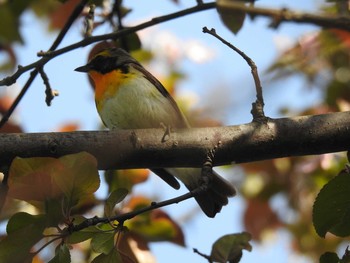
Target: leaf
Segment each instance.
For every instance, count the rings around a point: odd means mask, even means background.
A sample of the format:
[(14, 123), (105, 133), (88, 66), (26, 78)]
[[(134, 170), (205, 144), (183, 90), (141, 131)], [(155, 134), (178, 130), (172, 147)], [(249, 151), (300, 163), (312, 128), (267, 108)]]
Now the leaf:
[[(7, 58), (3, 60), (0, 64), (0, 71), (13, 71), (15, 66), (17, 63), (17, 58), (16, 54), (14, 50), (10, 45), (6, 45), (0, 44), (0, 54), (5, 56)], [(1, 105), (0, 107), (1, 109)]]
[(44, 205), (45, 213), (47, 218), (46, 222), (46, 226), (51, 227), (57, 227), (57, 225), (61, 222), (62, 222), (65, 217), (64, 213), (63, 215), (62, 203), (62, 199), (52, 199), (44, 201)]
[(222, 262), (228, 262), (226, 261), (234, 262), (238, 262), (242, 254), (243, 249), (250, 251), (253, 249), (249, 243), (251, 239), (251, 235), (246, 232), (242, 232), (242, 233), (226, 235), (220, 238), (213, 244), (211, 253), (210, 257), (213, 261)]
[(72, 12), (78, 4), (79, 4), (80, 0), (68, 0), (70, 1), (66, 1), (61, 5), (57, 6), (49, 16), (50, 22), (50, 29), (58, 29), (58, 30), (62, 29), (65, 24), (70, 16), (71, 16)]
[(149, 175), (149, 170), (145, 169), (128, 169), (124, 170), (109, 170), (105, 172), (105, 179), (109, 187), (109, 192), (111, 192), (116, 189), (120, 188), (124, 188), (128, 190), (130, 192), (135, 184), (141, 183), (147, 180)]
[(128, 193), (128, 190), (123, 188), (118, 188), (120, 189), (117, 189), (112, 192), (111, 193), (107, 199), (105, 204), (104, 209), (105, 216), (110, 217), (113, 215), (114, 206), (124, 200)]
[(8, 196), (25, 201), (44, 201), (50, 199), (57, 198), (63, 193), (52, 180), (52, 176), (55, 174), (59, 175), (65, 173), (64, 167), (58, 159), (46, 157), (24, 158), (16, 157), (12, 163), (9, 172), (9, 178), (8, 183), (9, 189)]
[(313, 208), (313, 223), (317, 233), (320, 237), (325, 237), (326, 233), (330, 232), (338, 236), (343, 237), (350, 235), (350, 227), (349, 223), (350, 217), (350, 175), (346, 171), (342, 171), (342, 172), (327, 183), (320, 191), (315, 201)]
[[(237, 34), (242, 27), (246, 16), (245, 12), (241, 11), (239, 11), (231, 10), (222, 6), (223, 3), (228, 1), (226, 0), (217, 0), (217, 10), (219, 14), (222, 21), (226, 26), (232, 33)], [(240, 4), (244, 5), (244, 2)]]
[(63, 164), (66, 169), (64, 174), (55, 175), (54, 180), (58, 186), (62, 191), (66, 197), (68, 201), (68, 206), (72, 206), (76, 205), (80, 198), (93, 193), (97, 190), (100, 184), (99, 176), (97, 168), (97, 162), (95, 158), (90, 154), (86, 152), (79, 152), (81, 153), (67, 155), (58, 159)]
[(156, 261), (154, 257), (151, 253), (148, 244), (148, 242), (141, 237), (130, 232), (131, 231), (125, 232), (119, 232), (117, 244), (116, 248), (120, 255), (121, 259), (125, 262), (132, 262), (130, 263), (139, 262), (144, 262), (155, 263)]
[(2, 25), (7, 25), (5, 26), (1, 26), (0, 29), (0, 34), (1, 44), (9, 45), (13, 42), (18, 42), (23, 43), (23, 41), (19, 31), (19, 23), (18, 18), (20, 17), (16, 15), (14, 10), (13, 9), (10, 5), (11, 4), (3, 4), (1, 5), (0, 6), (0, 13), (1, 21)]
[[(270, 205), (269, 201), (262, 198), (253, 198), (251, 199), (247, 199), (246, 202), (247, 203), (245, 212), (244, 213), (244, 222), (245, 230), (249, 232), (255, 240), (261, 240), (263, 232), (268, 229), (274, 229), (282, 225), (281, 224), (277, 215), (273, 210)], [(272, 183), (269, 184), (272, 185)]]
[(43, 215), (32, 215), (24, 212), (21, 212), (14, 214), (10, 219), (6, 227), (6, 230), (8, 234), (10, 234), (14, 232), (27, 227), (31, 227), (33, 225), (38, 224), (38, 222), (42, 223), (45, 218)]
[(93, 259), (92, 263), (124, 263), (121, 259), (121, 258), (117, 250), (115, 249), (114, 249), (109, 252), (111, 253), (105, 254), (101, 254), (95, 258)]
[(48, 263), (69, 263), (71, 262), (71, 258), (69, 249), (67, 245), (68, 244), (61, 244), (57, 246), (55, 252), (55, 257), (51, 259)]
[(94, 235), (91, 241), (91, 247), (94, 252), (98, 253), (102, 253), (107, 255), (113, 250), (114, 244), (114, 238), (115, 234), (114, 231), (106, 232), (102, 232), (101, 230), (101, 232), (94, 234)]
[(32, 258), (32, 255), (30, 254), (30, 250), (43, 236), (43, 231), (45, 228), (45, 224), (46, 218), (42, 215), (35, 216), (22, 212), (20, 212), (12, 216), (9, 221), (7, 227), (7, 231), (8, 235), (3, 238), (0, 242), (0, 257), (2, 262), (20, 263), (25, 262)]
[(135, 50), (139, 50), (141, 47), (141, 41), (138, 35), (135, 32), (121, 38), (118, 38), (116, 42), (116, 46), (118, 46), (128, 50), (129, 52)]
[(325, 252), (320, 258), (319, 263), (338, 263), (340, 259), (339, 258), (337, 254), (333, 252)]
[[(184, 236), (181, 227), (167, 214), (163, 211), (158, 209), (145, 213), (125, 222), (124, 225), (129, 229), (131, 233), (135, 233), (143, 238), (147, 241), (167, 241), (172, 242), (181, 246), (185, 246)], [(133, 210), (139, 209), (149, 205), (151, 202), (150, 200), (144, 197), (133, 197), (126, 206), (128, 209)]]

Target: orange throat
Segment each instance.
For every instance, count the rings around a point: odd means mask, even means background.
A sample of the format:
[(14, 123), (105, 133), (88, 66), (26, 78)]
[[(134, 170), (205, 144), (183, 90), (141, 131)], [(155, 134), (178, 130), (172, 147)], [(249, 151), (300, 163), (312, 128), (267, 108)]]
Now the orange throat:
[(95, 98), (97, 105), (102, 100), (107, 97), (111, 97), (114, 96), (118, 89), (122, 84), (125, 80), (126, 76), (119, 70), (114, 70), (105, 74), (102, 74), (96, 71), (91, 71), (89, 74), (93, 81), (95, 86)]

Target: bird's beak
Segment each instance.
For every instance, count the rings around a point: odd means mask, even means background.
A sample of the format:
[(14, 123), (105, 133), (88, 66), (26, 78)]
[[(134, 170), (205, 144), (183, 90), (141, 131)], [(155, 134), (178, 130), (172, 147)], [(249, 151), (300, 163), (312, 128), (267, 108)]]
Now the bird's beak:
[(85, 72), (85, 73), (90, 71), (90, 67), (88, 63), (87, 65), (82, 66), (75, 69), (75, 71), (80, 72)]

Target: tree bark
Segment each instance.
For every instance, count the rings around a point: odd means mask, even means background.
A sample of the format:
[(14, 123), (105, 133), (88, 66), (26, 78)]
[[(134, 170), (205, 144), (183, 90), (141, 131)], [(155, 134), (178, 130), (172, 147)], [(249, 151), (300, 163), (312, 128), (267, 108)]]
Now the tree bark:
[(102, 170), (109, 169), (134, 168), (179, 167), (201, 167), (208, 151), (218, 145), (214, 160), (214, 165), (249, 162), (291, 156), (297, 156), (328, 153), (332, 152), (347, 151), (350, 147), (350, 112), (341, 112), (328, 114), (288, 118), (270, 119), (265, 123), (254, 122), (235, 126), (203, 128), (195, 128), (179, 130), (175, 130), (161, 142), (165, 131), (161, 129), (98, 131), (83, 131), (59, 133), (38, 133), (0, 134), (0, 166), (9, 165), (14, 157), (33, 157), (44, 156), (57, 157), (86, 150), (98, 159), (98, 168)]

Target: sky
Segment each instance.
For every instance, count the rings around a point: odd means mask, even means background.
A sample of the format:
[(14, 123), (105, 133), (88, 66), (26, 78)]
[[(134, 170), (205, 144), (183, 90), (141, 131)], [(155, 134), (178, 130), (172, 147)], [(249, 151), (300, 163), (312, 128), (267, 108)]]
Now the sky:
[[(284, 23), (277, 29), (268, 29), (269, 19), (258, 18), (253, 21), (247, 19), (242, 30), (236, 36), (223, 26), (215, 10), (209, 10), (190, 16), (173, 20), (140, 32), (141, 39), (147, 48), (160, 50), (171, 47), (175, 54), (185, 58), (175, 66), (187, 74), (187, 78), (180, 83), (179, 96), (189, 100), (194, 109), (201, 107), (203, 113), (221, 120), (226, 125), (235, 125), (250, 122), (252, 118), (250, 112), (251, 103), (255, 100), (255, 90), (249, 67), (243, 59), (209, 35), (202, 33), (202, 27), (215, 28), (218, 34), (242, 50), (254, 60), (259, 70), (265, 97), (265, 111), (268, 117), (280, 117), (279, 109), (287, 105), (296, 111), (319, 102), (321, 94), (314, 90), (306, 89), (304, 80), (298, 77), (274, 83), (270, 82), (263, 73), (276, 57), (281, 49), (285, 48), (304, 34), (318, 29), (308, 25), (296, 25)], [(49, 77), (51, 86), (59, 91), (59, 96), (53, 100), (51, 108), (45, 105), (45, 88), (40, 77), (36, 79), (17, 109), (13, 118), (19, 121), (27, 132), (50, 132), (69, 122), (78, 123), (81, 130), (96, 130), (101, 124), (94, 105), (93, 92), (89, 85), (85, 75), (74, 72), (75, 68), (85, 64), (90, 47), (84, 47), (53, 59), (44, 68)], [(244, 231), (241, 216), (244, 210), (244, 200), (237, 194), (215, 219), (210, 219), (199, 213), (189, 220), (183, 219), (187, 213), (197, 209), (195, 201), (191, 200), (166, 208), (173, 217), (183, 223), (188, 248), (183, 248), (167, 243), (157, 243), (151, 246), (158, 262), (204, 262), (202, 258), (192, 252), (192, 248), (196, 248), (202, 252), (209, 254), (213, 242), (222, 235)], [(309, 261), (294, 254), (290, 247), (290, 238), (286, 232), (279, 230), (262, 243), (254, 243), (252, 252), (244, 251), (242, 263), (258, 262), (305, 262)], [(49, 47), (58, 32), (47, 32), (45, 23), (40, 22), (30, 13), (26, 13), (22, 21), (25, 46), (16, 46), (20, 65), (26, 65), (37, 60), (36, 53)], [(134, 9), (124, 23), (131, 25), (146, 21), (153, 17), (174, 12), (190, 6), (196, 2), (180, 0), (178, 6), (169, 0), (135, 1), (124, 0), (123, 4)], [(180, 192), (170, 189), (156, 177), (152, 176), (150, 182), (135, 189), (140, 193), (145, 193), (152, 197), (170, 198), (185, 192), (183, 188)], [(257, 2), (257, 6), (272, 7), (285, 7), (312, 12), (321, 1), (262, 0)], [(75, 23), (60, 46), (65, 46), (80, 40), (82, 24)], [(29, 76), (25, 73), (14, 86), (6, 88), (10, 94), (16, 95)], [(234, 175), (237, 171), (233, 168), (219, 171), (234, 181), (239, 182), (239, 177)], [(202, 49), (211, 55), (203, 58), (201, 64), (196, 61), (201, 53), (194, 52)], [(155, 74), (162, 71), (160, 64), (152, 67)], [(98, 193), (103, 196), (105, 187)], [(193, 52), (189, 52), (190, 47), (195, 47)], [(99, 31), (100, 34), (109, 32)]]

